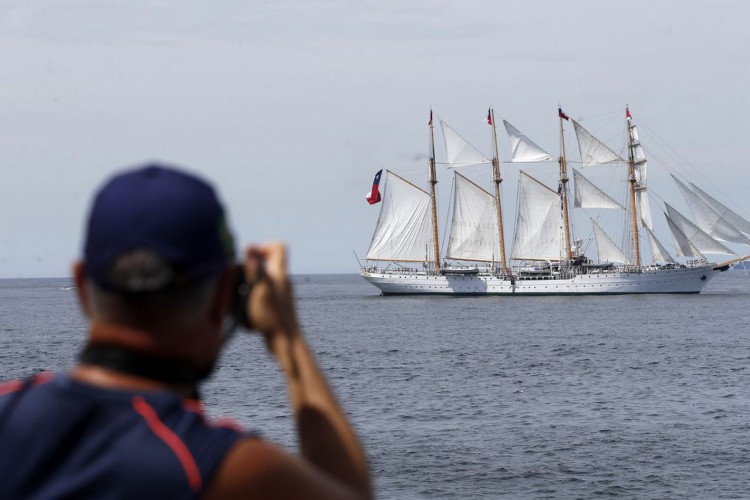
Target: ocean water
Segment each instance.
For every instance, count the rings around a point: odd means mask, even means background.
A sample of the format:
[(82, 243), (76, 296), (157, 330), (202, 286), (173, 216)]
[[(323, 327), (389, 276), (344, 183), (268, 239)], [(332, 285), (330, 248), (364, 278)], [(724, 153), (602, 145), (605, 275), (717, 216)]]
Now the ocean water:
[[(294, 277), (301, 319), (313, 351), (358, 431), (368, 453), (378, 499), (480, 498), (750, 498), (750, 278), (742, 271), (732, 271), (715, 278), (701, 295), (671, 295), (584, 297), (385, 297), (356, 275), (315, 275)], [(83, 342), (86, 329), (68, 279), (0, 280), (0, 379), (22, 376), (38, 370), (60, 370), (70, 365)], [(296, 442), (283, 379), (257, 335), (239, 333), (226, 349), (215, 376), (202, 389), (210, 414), (230, 416), (295, 451)]]

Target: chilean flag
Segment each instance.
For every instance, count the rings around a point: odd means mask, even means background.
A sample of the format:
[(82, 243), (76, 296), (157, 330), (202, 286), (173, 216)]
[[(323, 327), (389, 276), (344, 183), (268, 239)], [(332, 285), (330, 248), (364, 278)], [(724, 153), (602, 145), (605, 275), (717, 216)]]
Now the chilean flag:
[(567, 120), (569, 120), (569, 117), (562, 111), (561, 107), (558, 107), (558, 113), (560, 118)]
[(488, 109), (488, 113), (487, 116), (486, 121), (489, 125), (493, 125), (492, 117), (491, 113), (491, 109)]
[(629, 111), (629, 109), (630, 108), (626, 107), (626, 117), (628, 120), (632, 119), (632, 117)]
[(382, 200), (381, 195), (379, 191), (379, 186), (380, 180), (382, 173), (382, 169), (376, 173), (373, 183), (372, 187), (371, 192), (366, 195), (366, 201), (370, 204), (376, 204)]

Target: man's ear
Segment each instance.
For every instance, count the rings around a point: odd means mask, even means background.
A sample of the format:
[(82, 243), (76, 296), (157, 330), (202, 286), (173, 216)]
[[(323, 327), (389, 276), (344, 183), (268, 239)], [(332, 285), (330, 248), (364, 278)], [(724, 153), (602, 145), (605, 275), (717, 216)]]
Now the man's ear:
[(73, 276), (76, 287), (76, 291), (81, 308), (85, 315), (90, 318), (92, 315), (92, 309), (90, 301), (88, 286), (88, 282), (86, 277), (84, 264), (80, 261), (76, 261), (73, 265)]

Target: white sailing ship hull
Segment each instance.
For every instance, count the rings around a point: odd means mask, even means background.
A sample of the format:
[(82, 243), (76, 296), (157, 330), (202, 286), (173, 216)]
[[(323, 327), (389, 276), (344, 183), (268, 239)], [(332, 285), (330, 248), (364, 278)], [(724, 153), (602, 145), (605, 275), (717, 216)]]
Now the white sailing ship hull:
[(639, 272), (611, 271), (581, 274), (568, 278), (561, 278), (554, 276), (517, 278), (513, 280), (490, 275), (438, 275), (423, 273), (394, 272), (378, 270), (362, 270), (361, 274), (363, 278), (381, 290), (383, 295), (401, 295), (408, 294), (431, 295), (590, 295), (617, 294), (692, 293), (700, 293), (709, 281), (722, 272), (712, 264), (702, 266), (647, 270)]

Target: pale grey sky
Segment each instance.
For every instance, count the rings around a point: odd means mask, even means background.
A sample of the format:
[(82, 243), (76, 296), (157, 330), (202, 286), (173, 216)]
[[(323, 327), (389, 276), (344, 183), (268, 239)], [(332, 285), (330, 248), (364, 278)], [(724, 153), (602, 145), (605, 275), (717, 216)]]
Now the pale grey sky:
[[(377, 170), (386, 166), (422, 182), (426, 178), (427, 120), (430, 107), (482, 150), (491, 151), (484, 116), (489, 105), (553, 154), (558, 154), (557, 101), (569, 115), (595, 127), (612, 127), (602, 138), (619, 146), (624, 103), (694, 167), (704, 173), (746, 212), (750, 212), (747, 155), (750, 73), (750, 4), (741, 0), (705, 2), (663, 1), (540, 0), (523, 2), (418, 0), (350, 1), (47, 0), (1, 1), (0, 13), (0, 277), (68, 276), (70, 264), (80, 253), (82, 225), (93, 190), (118, 168), (154, 159), (185, 166), (211, 179), (221, 192), (240, 243), (282, 238), (290, 244), (293, 273), (357, 272), (352, 248), (362, 255), (367, 248), (380, 206), (369, 207), (363, 199)], [(451, 182), (442, 171), (441, 197), (446, 198)], [(509, 187), (516, 183), (517, 169), (505, 168)]]

